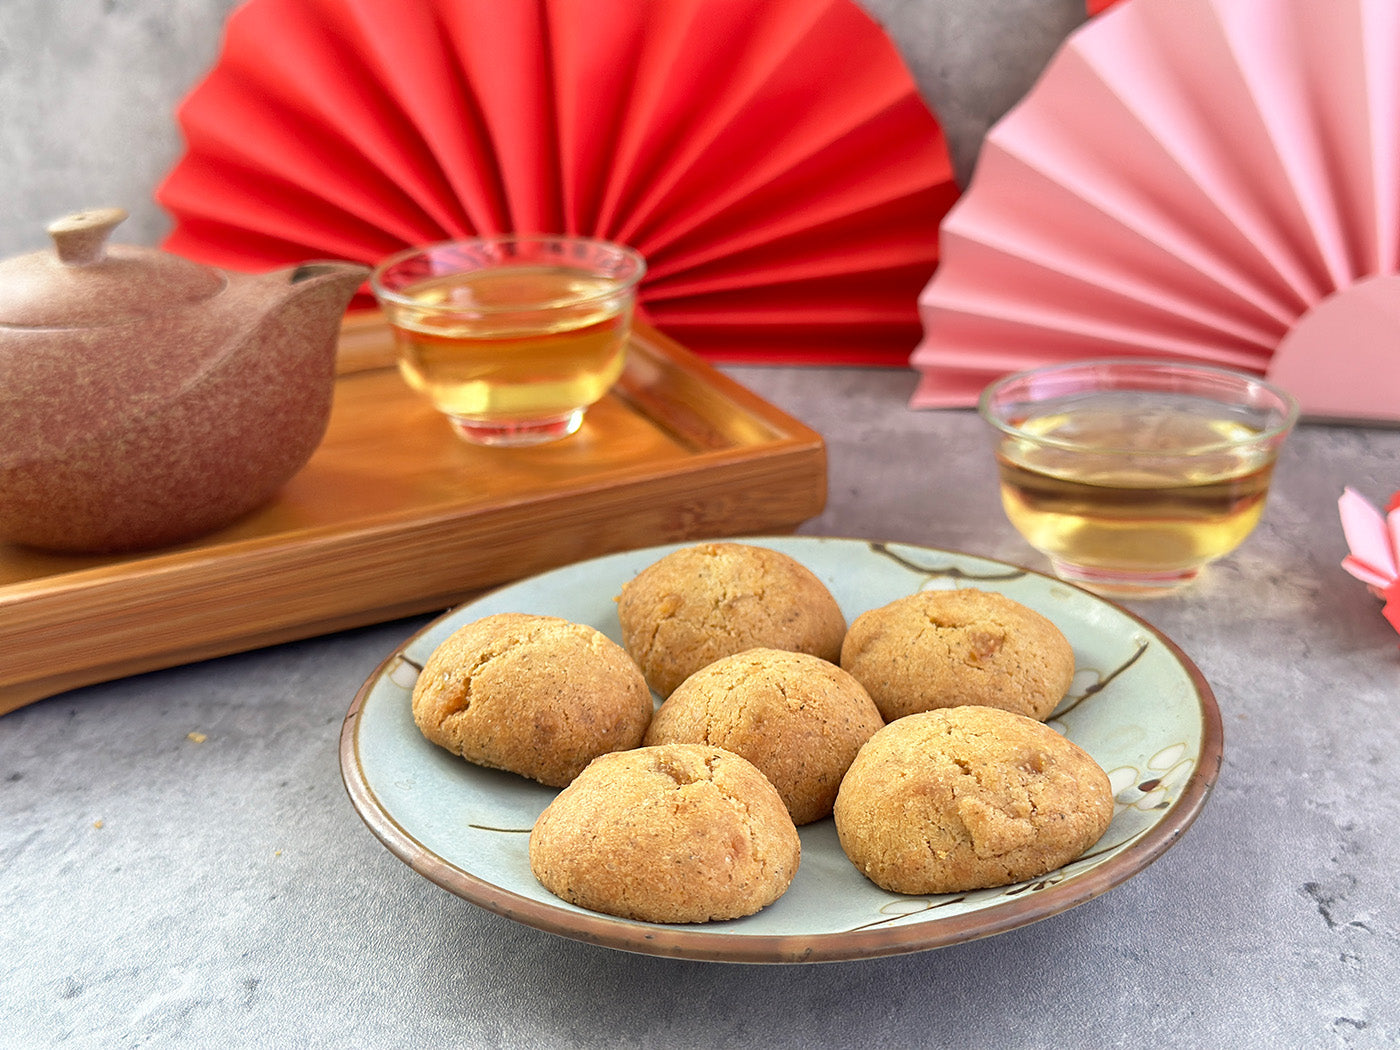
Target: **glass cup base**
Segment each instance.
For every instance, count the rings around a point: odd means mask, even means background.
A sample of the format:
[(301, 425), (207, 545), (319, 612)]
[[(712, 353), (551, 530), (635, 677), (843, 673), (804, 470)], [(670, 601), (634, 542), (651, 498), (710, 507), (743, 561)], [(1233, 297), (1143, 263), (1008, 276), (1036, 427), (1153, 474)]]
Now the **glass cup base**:
[(524, 447), (553, 442), (572, 435), (581, 427), (584, 416), (584, 408), (577, 408), (561, 415), (521, 421), (481, 420), (449, 415), (448, 419), (457, 435), (469, 443), (486, 446), (503, 447)]
[(1163, 597), (1177, 592), (1198, 578), (1202, 570), (1202, 566), (1156, 572), (1141, 572), (1075, 565), (1050, 556), (1053, 573), (1059, 578), (1104, 596), (1123, 598), (1146, 598)]

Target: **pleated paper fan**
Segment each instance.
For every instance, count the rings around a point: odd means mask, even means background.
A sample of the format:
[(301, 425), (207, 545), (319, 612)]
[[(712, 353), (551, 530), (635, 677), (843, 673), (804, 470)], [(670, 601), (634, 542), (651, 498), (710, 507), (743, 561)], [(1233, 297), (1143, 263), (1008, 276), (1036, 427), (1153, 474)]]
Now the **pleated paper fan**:
[(219, 59), (177, 113), (188, 147), (156, 193), (175, 221), (165, 246), (178, 254), (234, 269), (259, 270), (321, 256), (372, 263), (406, 245), (505, 232), (581, 233), (629, 244), (649, 260), (641, 308), (664, 331), (714, 360), (905, 364), (920, 332), (916, 297), (937, 264), (937, 226), (958, 194), (942, 129), (886, 33), (852, 0), (250, 0), (231, 15)]
[(989, 131), (970, 187), (943, 222), (941, 266), (920, 297), (925, 336), (910, 360), (922, 375), (912, 406), (971, 405), (985, 383), (1006, 372), (1074, 358), (1135, 355), (1198, 360), (1265, 374), (1292, 391), (1312, 417), (1388, 421), (1400, 419), (1400, 42), (1400, 5), (1391, 0), (1124, 0), (1071, 34), (1027, 96)]

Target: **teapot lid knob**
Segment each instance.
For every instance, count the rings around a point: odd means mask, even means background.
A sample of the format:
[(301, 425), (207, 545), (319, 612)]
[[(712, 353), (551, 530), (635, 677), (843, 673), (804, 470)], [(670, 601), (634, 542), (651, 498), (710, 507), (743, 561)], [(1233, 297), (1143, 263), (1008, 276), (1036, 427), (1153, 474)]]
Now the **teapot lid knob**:
[(107, 240), (113, 229), (128, 217), (128, 212), (120, 208), (104, 208), (80, 211), (50, 223), (46, 230), (53, 239), (58, 258), (66, 265), (79, 266), (97, 264), (105, 258)]

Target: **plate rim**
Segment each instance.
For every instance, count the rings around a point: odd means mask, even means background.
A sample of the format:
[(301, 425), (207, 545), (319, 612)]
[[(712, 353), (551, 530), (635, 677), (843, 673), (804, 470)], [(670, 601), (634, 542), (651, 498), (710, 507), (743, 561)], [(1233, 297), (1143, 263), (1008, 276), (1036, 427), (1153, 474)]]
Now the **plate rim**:
[[(713, 962), (782, 964), (849, 961), (925, 951), (994, 936), (1058, 915), (1114, 889), (1154, 863), (1182, 837), (1200, 814), (1218, 778), (1223, 762), (1224, 724), (1212, 688), (1194, 661), (1169, 637), (1141, 617), (1108, 598), (1039, 571), (991, 557), (909, 542), (834, 536), (788, 535), (727, 537), (713, 541), (759, 544), (776, 540), (881, 545), (984, 561), (1078, 591), (1122, 614), (1164, 646), (1191, 681), (1202, 718), (1199, 758), (1179, 795), (1158, 821), (1129, 841), (1117, 855), (1065, 881), (983, 908), (911, 924), (887, 923), (860, 930), (810, 934), (760, 934), (737, 936), (698, 925), (648, 923), (592, 912), (574, 912), (552, 902), (535, 900), (477, 876), (433, 852), (396, 821), (366, 780), (359, 757), (360, 714), (373, 689), (410, 646), (460, 611), (507, 589), (603, 560), (699, 544), (705, 540), (682, 540), (590, 557), (488, 589), (434, 617), (388, 653), (359, 687), (342, 724), (338, 749), (342, 783), (358, 816), (386, 849), (430, 882), (467, 901), (515, 922), (574, 940), (638, 954)], [(911, 899), (943, 897), (955, 895), (911, 895)]]

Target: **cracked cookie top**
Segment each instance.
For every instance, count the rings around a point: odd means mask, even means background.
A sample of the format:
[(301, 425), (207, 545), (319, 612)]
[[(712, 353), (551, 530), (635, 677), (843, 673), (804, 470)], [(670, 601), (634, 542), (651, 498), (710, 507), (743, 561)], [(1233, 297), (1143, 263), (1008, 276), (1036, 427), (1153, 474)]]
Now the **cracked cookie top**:
[(966, 706), (913, 714), (890, 723), (865, 743), (844, 778), (833, 810), (838, 836), (845, 855), (874, 883), (893, 892), (916, 894), (948, 893), (998, 886), (1039, 877), (1082, 855), (1107, 830), (1115, 809), (1109, 778), (1088, 753), (1046, 725), (1028, 717), (990, 707)]
[(758, 647), (804, 652), (836, 663), (846, 628), (845, 618), (831, 593), (817, 576), (790, 556), (767, 548), (735, 543), (706, 543), (671, 552), (622, 586), (617, 602), (624, 646), (642, 670), (650, 687), (664, 699), (692, 673), (722, 657)]
[(839, 663), (867, 688), (887, 723), (911, 713), (972, 704), (1000, 708), (1043, 721), (1050, 715), (1068, 690), (1074, 675), (1074, 652), (1064, 635), (1048, 618), (1001, 594), (969, 588), (920, 591), (859, 615), (844, 638)]
[(590, 764), (539, 816), (529, 838), (531, 871), (547, 890), (579, 907), (646, 922), (693, 923), (742, 917), (768, 906), (786, 891), (800, 863), (800, 842), (795, 826), (775, 789), (750, 762), (721, 748), (700, 744), (665, 744), (603, 755)]
[(551, 786), (565, 786), (598, 754), (639, 746), (650, 720), (654, 703), (641, 673), (623, 649), (594, 628), (554, 617), (502, 612), (461, 626), (433, 651), (416, 681), (412, 697), (413, 719), (427, 739), (476, 764), (510, 771)]
[(834, 664), (810, 654), (758, 648), (720, 659), (695, 672), (675, 689), (655, 714), (644, 741), (649, 744), (683, 742), (712, 744), (736, 753), (752, 762), (778, 790), (796, 824), (803, 825), (830, 815), (840, 781), (861, 745), (884, 724), (877, 708), (861, 684)]

